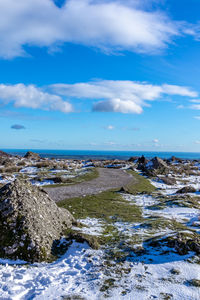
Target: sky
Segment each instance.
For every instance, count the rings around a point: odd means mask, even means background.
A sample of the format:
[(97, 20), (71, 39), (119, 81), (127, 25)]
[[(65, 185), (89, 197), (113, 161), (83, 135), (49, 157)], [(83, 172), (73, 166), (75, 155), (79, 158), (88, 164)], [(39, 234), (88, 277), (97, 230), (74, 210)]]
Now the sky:
[(0, 121), (1, 129), (0, 149), (56, 149), (156, 151), (200, 152), (200, 4), (198, 0), (67, 0), (0, 0)]

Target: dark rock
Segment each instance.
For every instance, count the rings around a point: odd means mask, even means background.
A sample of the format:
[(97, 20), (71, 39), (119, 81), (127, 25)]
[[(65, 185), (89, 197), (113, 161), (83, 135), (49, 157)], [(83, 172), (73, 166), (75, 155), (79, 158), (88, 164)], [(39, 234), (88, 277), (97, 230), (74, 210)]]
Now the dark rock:
[(161, 249), (162, 246), (166, 247), (167, 245), (169, 248), (173, 248), (174, 249), (172, 250), (180, 255), (185, 255), (192, 251), (198, 255), (200, 254), (200, 238), (198, 234), (191, 232), (184, 232), (184, 231), (176, 234), (170, 235), (166, 237), (160, 237), (152, 238), (146, 241), (147, 245), (152, 247)]
[(36, 160), (39, 160), (40, 158), (39, 154), (35, 153), (31, 151), (28, 151), (24, 156), (24, 158)]
[(182, 163), (183, 160), (174, 156), (173, 156), (169, 159), (167, 160), (170, 162), (175, 162)]
[(166, 163), (161, 158), (155, 157), (149, 162), (149, 166), (145, 166), (148, 167), (151, 169), (168, 169), (168, 167)]
[(139, 157), (137, 156), (132, 156), (134, 157), (130, 157), (128, 160), (129, 162), (133, 162), (138, 161)]
[(0, 189), (0, 257), (12, 259), (20, 259), (31, 262), (49, 260), (52, 256), (52, 252), (54, 241), (59, 240), (66, 230), (66, 229), (71, 227), (75, 220), (71, 214), (65, 209), (58, 208), (54, 201), (41, 189), (32, 185), (26, 181), (15, 180), (14, 182), (6, 185)]
[(175, 236), (173, 236), (166, 238), (167, 245), (172, 248), (174, 248), (179, 255), (185, 255), (189, 252), (191, 251), (194, 252), (199, 255), (200, 253), (200, 238), (195, 234), (191, 233), (191, 234), (182, 232), (184, 233), (179, 233)]
[(138, 158), (138, 163), (141, 164), (146, 164), (148, 161), (144, 156), (143, 154), (142, 156)]
[(186, 186), (182, 188), (177, 191), (177, 193), (183, 194), (184, 193), (195, 193), (196, 191), (196, 189), (194, 187), (190, 186)]
[(145, 172), (146, 168), (147, 167), (145, 167), (148, 162), (148, 161), (144, 156), (143, 154), (142, 156), (138, 158), (137, 163), (137, 169), (143, 171), (141, 172)]

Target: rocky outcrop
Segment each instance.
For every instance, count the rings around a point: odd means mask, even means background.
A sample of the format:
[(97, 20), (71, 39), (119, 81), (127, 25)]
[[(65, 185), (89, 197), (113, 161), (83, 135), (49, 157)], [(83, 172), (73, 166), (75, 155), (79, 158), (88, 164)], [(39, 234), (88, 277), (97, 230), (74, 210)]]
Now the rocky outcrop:
[(182, 163), (182, 159), (178, 158), (174, 156), (173, 156), (166, 161), (171, 162), (175, 162)]
[(29, 151), (24, 155), (24, 159), (25, 158), (33, 160), (39, 160), (40, 158), (39, 154), (35, 153), (31, 151)]
[(155, 157), (149, 161), (143, 156), (138, 159), (138, 164), (137, 168), (143, 172), (146, 175), (150, 177), (155, 177), (159, 174), (167, 174), (169, 170), (169, 168), (166, 162), (163, 160), (157, 157)]
[(177, 191), (177, 193), (183, 194), (186, 193), (195, 193), (196, 191), (196, 189), (194, 187), (190, 186), (186, 186), (182, 188)]
[(55, 242), (57, 242), (64, 234), (66, 230), (71, 227), (75, 220), (68, 210), (64, 209), (58, 208), (54, 201), (50, 198), (46, 192), (39, 188), (31, 185), (29, 182), (25, 181), (15, 180), (14, 182), (6, 185), (0, 189), (0, 257), (15, 259), (20, 259), (31, 262), (47, 260), (52, 257), (52, 250)]
[(145, 166), (148, 167), (150, 169), (168, 169), (168, 167), (164, 160), (160, 159), (162, 158), (155, 157)]

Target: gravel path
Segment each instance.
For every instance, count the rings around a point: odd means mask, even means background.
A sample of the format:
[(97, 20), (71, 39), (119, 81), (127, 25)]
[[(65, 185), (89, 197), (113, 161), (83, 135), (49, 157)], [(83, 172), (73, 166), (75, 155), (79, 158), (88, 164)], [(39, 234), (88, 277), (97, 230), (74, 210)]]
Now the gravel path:
[(120, 188), (130, 183), (131, 182), (137, 182), (137, 181), (132, 175), (127, 173), (126, 171), (119, 169), (114, 169), (98, 168), (99, 176), (99, 177), (94, 179), (90, 181), (86, 181), (81, 183), (67, 186), (63, 186), (59, 187), (51, 188), (46, 187), (45, 189), (53, 200), (56, 202), (69, 198), (79, 197), (85, 195), (89, 195), (96, 194), (103, 191), (110, 190), (108, 189)]

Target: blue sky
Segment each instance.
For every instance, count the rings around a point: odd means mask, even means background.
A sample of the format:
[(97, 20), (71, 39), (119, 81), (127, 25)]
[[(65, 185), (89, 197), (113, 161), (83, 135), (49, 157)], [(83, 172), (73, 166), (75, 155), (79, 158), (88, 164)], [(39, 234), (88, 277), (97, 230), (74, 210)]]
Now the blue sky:
[(113, 0), (70, 0), (66, 1), (40, 0), (0, 0), (1, 21), (0, 26), (0, 96), (1, 148), (64, 149), (76, 149), (174, 151), (189, 151), (200, 152), (200, 4), (199, 0), (150, 0), (146, 1), (132, 0), (123, 1)]

